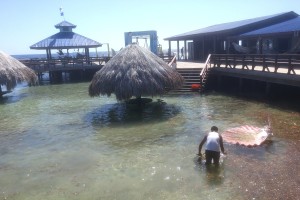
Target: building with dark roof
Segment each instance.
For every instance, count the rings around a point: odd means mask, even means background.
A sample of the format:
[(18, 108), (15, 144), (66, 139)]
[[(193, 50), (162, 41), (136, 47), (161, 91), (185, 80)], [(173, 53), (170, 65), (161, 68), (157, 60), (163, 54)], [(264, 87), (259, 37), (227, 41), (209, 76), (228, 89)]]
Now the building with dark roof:
[(262, 44), (261, 49), (261, 53), (300, 53), (300, 16), (297, 17), (277, 24), (266, 27), (252, 31), (242, 34), (237, 37), (239, 40), (246, 41), (243, 46), (248, 46), (253, 49), (254, 47), (249, 46), (249, 41), (258, 41)]
[(238, 53), (244, 53), (247, 51), (239, 52), (239, 49), (248, 48), (247, 53), (258, 53), (281, 52), (288, 51), (295, 47), (299, 37), (298, 33), (300, 30), (300, 22), (299, 15), (292, 11), (283, 13), (267, 16), (233, 22), (215, 25), (177, 35), (166, 38), (164, 39), (169, 41), (169, 54), (171, 54), (171, 48), (172, 50), (171, 42), (177, 42), (177, 55), (179, 55), (179, 42), (184, 40), (184, 59), (199, 60), (205, 60), (209, 53), (219, 54)]
[(71, 49), (80, 49), (80, 48), (84, 49), (85, 55), (87, 57), (89, 57), (89, 49), (92, 48), (102, 47), (102, 44), (86, 37), (73, 32), (73, 30), (77, 26), (67, 21), (62, 21), (62, 22), (54, 26), (58, 29), (61, 30), (57, 33), (32, 45), (31, 44), (30, 49), (45, 50), (46, 50), (48, 60), (49, 58), (50, 60), (52, 56), (51, 54), (51, 50), (57, 50), (62, 53), (63, 49), (67, 50), (67, 54), (70, 48)]

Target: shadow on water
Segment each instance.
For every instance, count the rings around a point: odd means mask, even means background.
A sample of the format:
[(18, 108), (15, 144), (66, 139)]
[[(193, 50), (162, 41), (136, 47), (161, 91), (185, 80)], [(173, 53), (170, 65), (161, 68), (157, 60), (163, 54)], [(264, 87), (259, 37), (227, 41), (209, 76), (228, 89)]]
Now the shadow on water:
[(260, 160), (265, 160), (266, 156), (266, 154), (275, 154), (276, 150), (275, 149), (274, 143), (277, 142), (270, 139), (267, 139), (262, 145), (254, 147), (249, 147), (232, 144), (226, 144), (226, 145), (228, 149), (231, 153), (232, 154), (239, 155), (237, 156), (250, 157), (251, 159)]
[(124, 151), (131, 149), (136, 149), (142, 147), (147, 144), (157, 144), (162, 141), (168, 141), (169, 137), (168, 136), (176, 134), (177, 132), (176, 126), (170, 127), (170, 124), (176, 124), (180, 123), (176, 117), (181, 111), (180, 107), (171, 104), (167, 104), (161, 101), (147, 103), (144, 106), (140, 107), (136, 105), (129, 105), (124, 103), (106, 104), (87, 113), (84, 120), (92, 126), (95, 132), (95, 140), (105, 142), (113, 149), (118, 149)]
[(167, 104), (161, 101), (157, 101), (146, 104), (142, 106), (136, 105), (129, 105), (125, 103), (106, 104), (90, 112), (86, 116), (86, 120), (90, 122), (94, 127), (118, 127), (126, 125), (126, 127), (130, 126), (134, 126), (138, 124), (142, 124), (151, 123), (161, 122), (172, 118), (181, 112), (180, 107), (172, 104)]
[(216, 94), (221, 94), (222, 96), (233, 97), (240, 100), (249, 102), (258, 103), (264, 103), (276, 109), (282, 109), (294, 111), (300, 111), (300, 106), (299, 102), (300, 100), (299, 89), (296, 89), (299, 91), (288, 92), (283, 90), (276, 95), (267, 96), (265, 95), (259, 95), (251, 93), (240, 93), (224, 91), (212, 91), (206, 92), (206, 95)]

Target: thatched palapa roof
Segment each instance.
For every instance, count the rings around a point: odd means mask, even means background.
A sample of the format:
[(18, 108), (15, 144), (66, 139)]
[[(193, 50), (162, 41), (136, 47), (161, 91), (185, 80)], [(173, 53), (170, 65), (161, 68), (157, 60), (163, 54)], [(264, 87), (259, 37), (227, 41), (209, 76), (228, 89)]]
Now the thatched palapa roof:
[(115, 56), (100, 70), (95, 74), (89, 88), (89, 92), (90, 96), (106, 95), (110, 96), (113, 92), (116, 96), (117, 100), (127, 100), (134, 96), (134, 97), (149, 96), (157, 96), (165, 93), (167, 89), (174, 89), (179, 88), (182, 86), (184, 79), (176, 70), (170, 67), (167, 63), (147, 49), (139, 46), (136, 44), (131, 44), (123, 49)]
[[(0, 85), (5, 85), (7, 88), (7, 90), (10, 90), (14, 88), (17, 84), (18, 83), (23, 82), (27, 82), (32, 85), (36, 84), (38, 79), (34, 71), (27, 67), (19, 61), (11, 56), (5, 53), (0, 51)], [(1, 89), (0, 91), (0, 97), (1, 95)]]

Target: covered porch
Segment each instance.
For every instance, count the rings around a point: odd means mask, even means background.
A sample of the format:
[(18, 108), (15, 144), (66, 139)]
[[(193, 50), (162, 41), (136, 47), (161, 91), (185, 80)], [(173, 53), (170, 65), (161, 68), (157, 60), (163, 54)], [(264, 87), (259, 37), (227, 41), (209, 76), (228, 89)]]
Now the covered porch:
[[(205, 61), (209, 54), (255, 54), (282, 53), (294, 49), (297, 45), (300, 46), (300, 42), (298, 42), (300, 27), (299, 15), (292, 11), (289, 12), (278, 14), (239, 21), (215, 25), (189, 32), (173, 36), (165, 39), (169, 42), (169, 48), (168, 52), (169, 56), (176, 55), (178, 60), (193, 61)], [(271, 32), (272, 38), (277, 38), (274, 41), (269, 38), (269, 35), (264, 32), (268, 27), (274, 32)], [(279, 50), (276, 52), (270, 52), (270, 50), (274, 50), (275, 46)], [(284, 31), (278, 27), (285, 26)], [(277, 26), (277, 29), (273, 29), (273, 26)], [(262, 32), (257, 33), (258, 29)]]

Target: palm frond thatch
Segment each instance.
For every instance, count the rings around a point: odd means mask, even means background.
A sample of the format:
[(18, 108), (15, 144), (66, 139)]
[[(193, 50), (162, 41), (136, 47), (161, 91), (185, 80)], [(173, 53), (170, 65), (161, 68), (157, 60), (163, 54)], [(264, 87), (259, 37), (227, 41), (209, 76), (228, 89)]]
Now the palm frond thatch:
[(90, 96), (94, 96), (105, 95), (110, 96), (113, 92), (116, 96), (117, 100), (127, 100), (134, 96), (135, 97), (160, 95), (166, 92), (166, 89), (174, 89), (179, 88), (182, 86), (184, 79), (176, 70), (168, 66), (167, 63), (147, 49), (139, 46), (135, 44), (131, 44), (123, 49), (115, 56), (100, 70), (94, 75), (89, 87), (89, 92)]
[(5, 85), (7, 88), (7, 90), (10, 90), (14, 88), (17, 84), (18, 83), (23, 82), (27, 82), (32, 85), (36, 84), (38, 79), (34, 71), (27, 67), (19, 61), (11, 56), (1, 51), (0, 52), (0, 85)]

